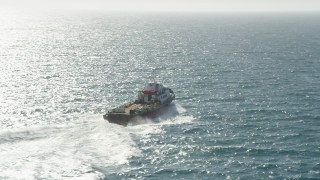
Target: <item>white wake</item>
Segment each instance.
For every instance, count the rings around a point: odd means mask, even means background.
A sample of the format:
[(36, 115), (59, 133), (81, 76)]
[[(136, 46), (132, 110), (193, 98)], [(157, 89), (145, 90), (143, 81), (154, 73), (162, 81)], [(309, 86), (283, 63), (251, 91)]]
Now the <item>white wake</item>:
[(0, 179), (32, 179), (36, 178), (51, 179), (77, 178), (84, 179), (100, 179), (104, 177), (104, 174), (94, 169), (94, 167), (115, 167), (119, 165), (128, 163), (128, 159), (133, 156), (138, 156), (141, 152), (132, 139), (128, 131), (124, 127), (104, 122), (100, 115), (86, 118), (71, 125), (49, 127), (38, 127), (15, 130), (0, 131), (0, 166), (1, 170)]
[(150, 135), (164, 133), (163, 126), (176, 124), (191, 123), (194, 119), (190, 116), (182, 115), (186, 110), (179, 105), (175, 104), (166, 113), (155, 120), (148, 120), (137, 125), (133, 125), (126, 127), (109, 123), (102, 119), (102, 115), (96, 115), (83, 118), (71, 124), (40, 127), (27, 127), (23, 129), (0, 130), (0, 167), (1, 171), (0, 175), (0, 179), (98, 179), (103, 179), (107, 174), (121, 171), (122, 166), (128, 165), (130, 158), (140, 156), (142, 152), (134, 140), (133, 136), (147, 141)]

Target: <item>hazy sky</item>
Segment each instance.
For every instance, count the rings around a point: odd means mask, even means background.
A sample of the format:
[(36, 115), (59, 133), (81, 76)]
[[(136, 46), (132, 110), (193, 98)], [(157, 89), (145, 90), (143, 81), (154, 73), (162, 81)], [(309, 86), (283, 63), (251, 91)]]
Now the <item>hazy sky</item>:
[(320, 11), (320, 0), (0, 0), (0, 5), (15, 8), (15, 7), (40, 8), (75, 9), (95, 10), (110, 11), (165, 11), (186, 12), (209, 11), (209, 12), (250, 11)]

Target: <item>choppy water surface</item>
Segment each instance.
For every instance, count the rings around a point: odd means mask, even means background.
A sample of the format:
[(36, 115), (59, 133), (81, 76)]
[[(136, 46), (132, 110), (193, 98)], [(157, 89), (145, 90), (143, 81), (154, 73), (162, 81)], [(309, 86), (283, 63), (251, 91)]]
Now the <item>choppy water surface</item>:
[[(60, 13), (49, 14), (2, 12), (0, 31), (0, 179), (117, 179), (121, 178), (166, 179), (268, 179), (300, 179), (320, 177), (320, 63), (320, 23), (318, 14), (284, 14), (268, 15), (264, 14), (240, 15), (214, 14), (209, 15), (183, 14), (69, 14)], [(154, 78), (175, 90), (177, 98), (167, 114), (154, 120), (146, 120), (136, 125), (124, 127), (105, 122), (101, 117), (108, 109), (135, 98), (137, 90)]]

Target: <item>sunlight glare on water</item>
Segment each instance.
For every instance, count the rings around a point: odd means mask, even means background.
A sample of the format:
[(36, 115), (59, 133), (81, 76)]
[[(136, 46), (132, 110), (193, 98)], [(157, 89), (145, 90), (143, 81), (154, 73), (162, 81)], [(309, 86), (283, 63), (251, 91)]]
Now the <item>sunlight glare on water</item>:
[[(58, 13), (42, 13), (6, 12), (0, 11), (0, 18), (0, 157), (0, 179), (193, 179), (272, 179), (317, 179), (320, 173), (319, 156), (320, 63), (319, 14), (313, 14), (222, 14), (150, 14)], [(110, 109), (135, 99), (137, 91), (146, 83), (155, 80), (173, 89), (177, 98), (165, 114), (154, 119), (144, 119), (125, 127), (103, 121), (102, 115)]]

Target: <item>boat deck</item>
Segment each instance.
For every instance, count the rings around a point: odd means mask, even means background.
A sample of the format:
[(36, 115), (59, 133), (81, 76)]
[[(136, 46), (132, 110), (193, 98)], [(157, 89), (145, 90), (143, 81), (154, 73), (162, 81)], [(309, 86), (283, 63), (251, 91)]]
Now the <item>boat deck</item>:
[(108, 112), (112, 114), (117, 114), (130, 115), (130, 111), (132, 110), (141, 112), (149, 110), (155, 109), (160, 106), (160, 103), (156, 102), (148, 104), (135, 103), (131, 103), (127, 105), (124, 106), (123, 109), (124, 107), (124, 112)]

